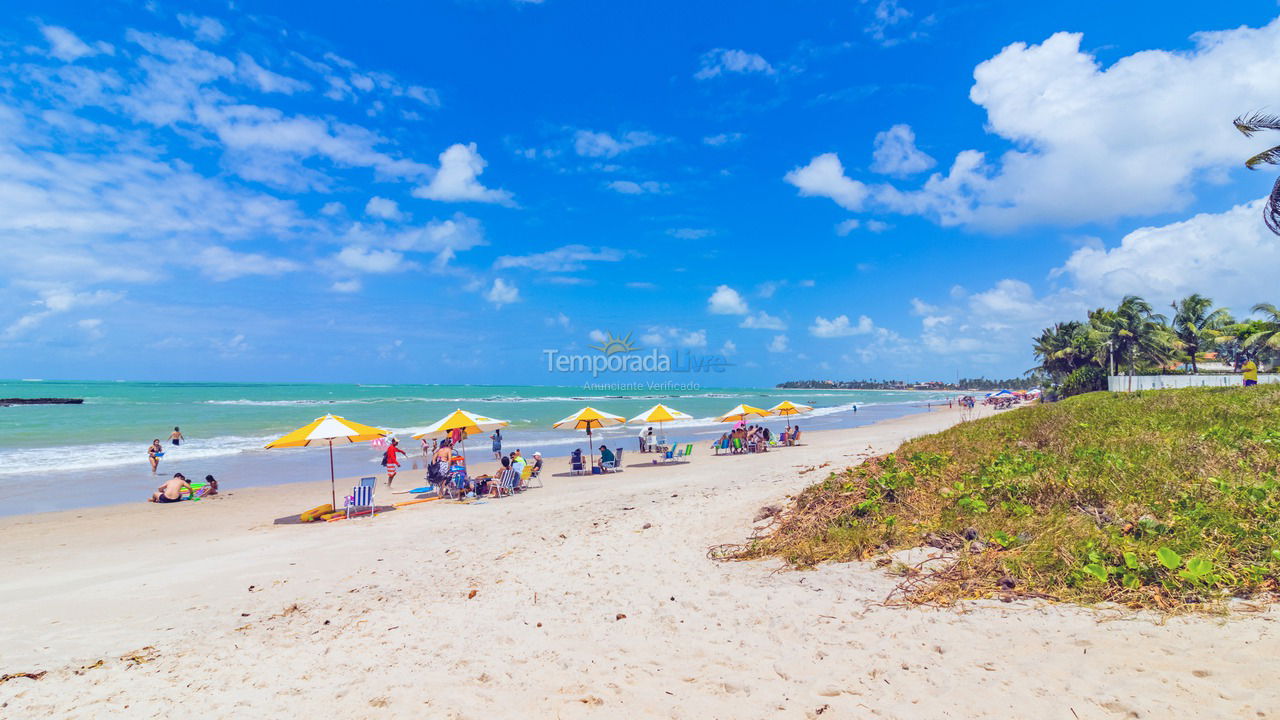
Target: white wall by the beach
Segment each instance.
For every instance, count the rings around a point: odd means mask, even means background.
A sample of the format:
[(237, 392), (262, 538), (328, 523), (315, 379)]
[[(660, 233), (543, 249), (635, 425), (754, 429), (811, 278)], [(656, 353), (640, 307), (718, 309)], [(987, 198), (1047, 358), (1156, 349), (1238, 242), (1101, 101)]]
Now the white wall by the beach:
[[(1244, 383), (1241, 374), (1224, 374), (1222, 375), (1160, 375), (1108, 376), (1108, 390), (1114, 392), (1195, 387), (1238, 387)], [(1280, 374), (1259, 374), (1258, 383), (1280, 383)]]

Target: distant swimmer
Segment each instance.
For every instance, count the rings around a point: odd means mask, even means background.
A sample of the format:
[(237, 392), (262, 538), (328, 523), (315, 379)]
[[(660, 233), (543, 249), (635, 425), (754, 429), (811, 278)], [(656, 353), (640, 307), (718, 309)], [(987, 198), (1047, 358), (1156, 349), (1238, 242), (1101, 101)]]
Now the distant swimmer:
[(173, 431), (169, 437), (170, 441), (173, 446), (179, 446), (185, 439), (178, 426), (175, 426)]
[(152, 473), (156, 474), (158, 467), (159, 460), (164, 454), (159, 438), (153, 440), (152, 444), (148, 449), (148, 458), (152, 468)]

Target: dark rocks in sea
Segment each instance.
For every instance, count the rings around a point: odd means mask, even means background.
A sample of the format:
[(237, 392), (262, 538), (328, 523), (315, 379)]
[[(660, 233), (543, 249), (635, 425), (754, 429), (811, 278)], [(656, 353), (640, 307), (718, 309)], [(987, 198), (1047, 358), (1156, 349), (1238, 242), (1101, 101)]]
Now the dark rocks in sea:
[(84, 401), (80, 398), (0, 398), (0, 407), (15, 405), (33, 405), (56, 404), (82, 404)]

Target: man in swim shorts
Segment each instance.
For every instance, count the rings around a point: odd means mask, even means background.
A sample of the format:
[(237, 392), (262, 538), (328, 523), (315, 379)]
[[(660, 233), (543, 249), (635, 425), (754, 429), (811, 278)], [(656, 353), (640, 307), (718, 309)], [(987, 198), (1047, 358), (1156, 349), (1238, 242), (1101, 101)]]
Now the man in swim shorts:
[(185, 439), (178, 426), (175, 426), (173, 431), (170, 435), (169, 438), (173, 446), (179, 446), (181, 442)]
[[(173, 477), (163, 485), (158, 488), (148, 501), (161, 504), (179, 502), (191, 496), (192, 488), (184, 476), (180, 473), (175, 473)], [(186, 497), (182, 494), (186, 492)]]

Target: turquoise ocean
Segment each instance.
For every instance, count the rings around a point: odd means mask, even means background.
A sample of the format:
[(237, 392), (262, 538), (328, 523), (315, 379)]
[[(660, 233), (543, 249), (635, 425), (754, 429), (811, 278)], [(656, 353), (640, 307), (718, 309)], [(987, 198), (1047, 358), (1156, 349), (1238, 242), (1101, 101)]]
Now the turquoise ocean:
[[(160, 466), (161, 476), (183, 471), (189, 478), (214, 474), (226, 488), (327, 478), (327, 456), (320, 448), (264, 450), (264, 444), (328, 412), (393, 431), (412, 458), (419, 448), (409, 436), (458, 408), (511, 422), (504, 432), (504, 450), (540, 451), (548, 458), (563, 456), (578, 446), (585, 450), (585, 433), (554, 430), (550, 425), (585, 405), (630, 418), (659, 401), (694, 416), (692, 420), (666, 424), (666, 434), (676, 440), (708, 444), (726, 428), (713, 419), (741, 402), (766, 408), (786, 399), (816, 407), (797, 420), (805, 429), (848, 427), (922, 410), (928, 402), (944, 401), (949, 394), (907, 391), (803, 390), (720, 388), (596, 391), (575, 387), (527, 386), (300, 384), (97, 382), (0, 380), (0, 397), (83, 397), (84, 405), (0, 406), (0, 516), (136, 500), (157, 484), (146, 460), (146, 449), (153, 437), (163, 440), (167, 452)], [(339, 448), (334, 455), (340, 477), (379, 472), (377, 451), (366, 444)], [(637, 426), (628, 425), (595, 434), (596, 441), (630, 450), (636, 447)], [(467, 451), (478, 459), (492, 459), (488, 438), (472, 438)], [(174, 449), (167, 439), (174, 426), (180, 426), (188, 442)], [(771, 417), (762, 422), (782, 427), (787, 420)]]

